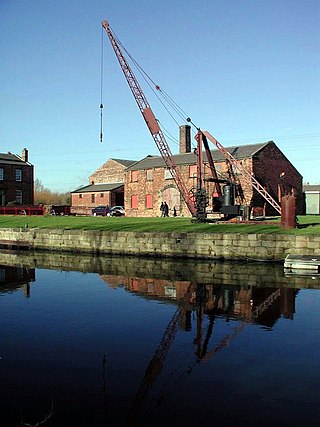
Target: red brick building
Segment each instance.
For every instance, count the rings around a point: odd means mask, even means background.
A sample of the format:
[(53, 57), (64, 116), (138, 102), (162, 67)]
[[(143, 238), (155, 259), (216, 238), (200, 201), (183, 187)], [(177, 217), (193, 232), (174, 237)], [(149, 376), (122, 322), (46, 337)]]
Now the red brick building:
[[(100, 275), (101, 279), (105, 281), (107, 285), (113, 288), (124, 286), (126, 290), (138, 294), (143, 297), (150, 299), (181, 301), (185, 298), (188, 289), (193, 288), (188, 302), (182, 311), (181, 324), (182, 329), (191, 324), (185, 316), (196, 309), (197, 305), (197, 291), (202, 294), (202, 306), (205, 314), (215, 314), (226, 315), (247, 321), (252, 321), (252, 317), (257, 308), (266, 301), (276, 291), (280, 289), (270, 287), (266, 288), (251, 286), (238, 286), (230, 287), (221, 292), (221, 284), (217, 285), (213, 284), (196, 284), (186, 281), (158, 279), (153, 277), (149, 278), (122, 276)], [(268, 309), (261, 310), (255, 318), (255, 322), (267, 326), (272, 327), (279, 318), (281, 316), (285, 318), (293, 319), (295, 311), (295, 297), (298, 290), (283, 287), (281, 288), (279, 297), (269, 304)]]
[(0, 153), (0, 206), (6, 206), (7, 204), (34, 205), (34, 169), (32, 164), (28, 162), (28, 149), (23, 149), (21, 156), (9, 152), (7, 153)]
[[(127, 216), (148, 217), (160, 216), (160, 203), (166, 201), (170, 210), (168, 215), (172, 216), (174, 207), (178, 215), (189, 216), (190, 214), (164, 161), (161, 156), (148, 156), (139, 161), (131, 161), (115, 159), (110, 159), (89, 177), (89, 185), (73, 192), (71, 196), (73, 212), (82, 209), (84, 213), (91, 213), (92, 207), (99, 205), (124, 205)], [(280, 192), (287, 192), (293, 189), (297, 197), (297, 213), (303, 213), (302, 176), (294, 167), (279, 149), (273, 141), (263, 143), (239, 146), (225, 147), (246, 168), (269, 193), (275, 200), (279, 202)], [(196, 188), (197, 172), (197, 155), (191, 151), (190, 126), (180, 126), (180, 145), (179, 154), (173, 156), (176, 164), (180, 171), (187, 188), (191, 190)], [(236, 203), (250, 206), (259, 212), (269, 215), (276, 213), (243, 177), (235, 174), (237, 179), (240, 183), (244, 198), (241, 203), (238, 197)], [(230, 179), (230, 170), (220, 150), (215, 149), (211, 151), (218, 175), (221, 179)], [(211, 182), (205, 183), (209, 200), (208, 212), (214, 211), (215, 184)], [(207, 158), (204, 154), (204, 177), (210, 177)]]
[[(174, 181), (161, 156), (149, 156), (130, 166), (125, 171), (124, 190), (124, 200), (127, 216), (160, 216), (159, 208), (162, 201), (166, 201), (172, 213), (174, 207), (178, 215), (186, 216), (191, 215), (182, 199)], [(229, 152), (250, 172), (275, 200), (279, 201), (280, 191), (287, 192), (293, 188), (297, 198), (297, 213), (303, 213), (302, 176), (294, 167), (279, 149), (272, 140), (265, 143), (238, 146), (226, 147)], [(180, 154), (174, 156), (174, 160), (181, 173), (187, 188), (191, 190), (196, 188), (197, 162), (196, 154), (190, 151), (189, 137), (180, 133)], [(276, 214), (273, 208), (266, 204), (264, 200), (241, 175), (235, 175), (241, 185), (244, 197), (244, 204), (252, 207), (266, 214)], [(224, 157), (220, 151), (216, 149), (211, 151), (214, 163), (219, 177), (226, 179), (230, 178), (229, 169)], [(206, 187), (209, 198), (208, 211), (213, 210), (213, 198), (216, 194), (213, 183), (207, 182)], [(205, 176), (209, 177), (210, 173), (206, 156), (204, 154), (205, 170)]]
[(90, 215), (93, 208), (97, 206), (113, 206), (117, 205), (124, 206), (124, 174), (125, 168), (133, 164), (136, 161), (119, 159), (110, 159), (105, 163), (92, 174), (89, 176), (89, 185), (80, 188), (72, 192), (71, 193), (71, 214)]

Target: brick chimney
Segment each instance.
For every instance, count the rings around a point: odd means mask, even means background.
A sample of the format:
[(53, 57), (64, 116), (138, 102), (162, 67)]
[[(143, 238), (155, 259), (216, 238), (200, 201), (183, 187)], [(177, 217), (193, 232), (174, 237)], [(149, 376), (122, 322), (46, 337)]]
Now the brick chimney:
[(188, 125), (183, 125), (179, 127), (179, 154), (182, 154), (191, 152), (191, 127)]
[(23, 161), (26, 162), (28, 162), (28, 151), (25, 147), (22, 151), (22, 156), (21, 156)]

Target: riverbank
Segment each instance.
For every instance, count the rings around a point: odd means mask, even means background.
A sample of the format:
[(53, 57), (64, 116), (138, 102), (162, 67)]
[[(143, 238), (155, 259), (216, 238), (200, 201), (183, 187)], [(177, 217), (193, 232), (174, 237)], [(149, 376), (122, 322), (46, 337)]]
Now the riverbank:
[(281, 221), (280, 217), (257, 218), (251, 221), (222, 221), (218, 220), (210, 222), (192, 222), (191, 218), (184, 218), (180, 217), (172, 218), (161, 217), (155, 218), (129, 217), (94, 217), (60, 216), (48, 215), (46, 216), (0, 215), (0, 228), (7, 228), (16, 229), (20, 228), (43, 229), (97, 230), (113, 232), (125, 231), (146, 233), (153, 232), (213, 233), (274, 234), (297, 235), (316, 234), (320, 235), (320, 215), (306, 215), (298, 216), (298, 227), (291, 229), (285, 229), (281, 227)]
[(98, 230), (64, 229), (16, 228), (0, 228), (0, 246), (8, 248), (19, 248), (37, 250), (43, 250), (100, 254), (130, 255), (152, 257), (174, 257), (196, 259), (207, 259), (269, 261), (283, 261), (287, 254), (298, 255), (320, 255), (320, 234), (314, 235), (259, 234), (229, 233), (140, 232), (124, 231), (119, 232)]
[(147, 283), (160, 282), (163, 286), (166, 282), (181, 284), (198, 283), (223, 286), (227, 288), (231, 286), (272, 288), (276, 287), (320, 289), (320, 276), (302, 276), (285, 272), (282, 264), (270, 262), (266, 263), (224, 262), (198, 259), (189, 259), (130, 257), (106, 255), (100, 256), (90, 254), (65, 252), (23, 251), (15, 251), (1, 250), (1, 266), (32, 269), (43, 269), (63, 271), (79, 271), (85, 273), (96, 273), (107, 279), (111, 283), (129, 283), (141, 279)]

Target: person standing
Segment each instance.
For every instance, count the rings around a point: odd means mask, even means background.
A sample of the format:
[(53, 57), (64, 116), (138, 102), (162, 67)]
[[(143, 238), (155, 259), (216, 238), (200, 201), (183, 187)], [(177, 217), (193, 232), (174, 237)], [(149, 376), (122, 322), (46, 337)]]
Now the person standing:
[(163, 210), (165, 218), (166, 217), (170, 216), (169, 215), (169, 208), (165, 200)]
[(165, 203), (161, 202), (160, 209), (160, 216), (163, 217), (164, 215), (164, 204)]

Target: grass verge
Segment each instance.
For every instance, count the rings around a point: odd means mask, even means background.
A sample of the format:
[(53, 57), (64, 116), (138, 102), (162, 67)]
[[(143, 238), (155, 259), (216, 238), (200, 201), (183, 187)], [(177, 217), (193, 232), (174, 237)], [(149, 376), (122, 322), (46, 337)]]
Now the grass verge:
[(298, 216), (299, 228), (287, 230), (281, 228), (280, 223), (280, 217), (276, 218), (254, 223), (227, 223), (223, 222), (207, 223), (192, 223), (190, 218), (149, 218), (115, 217), (84, 217), (62, 216), (20, 216), (0, 215), (0, 228), (23, 228), (74, 229), (95, 230), (118, 231), (147, 232), (189, 232), (205, 233), (209, 232), (218, 233), (246, 233), (259, 234), (263, 233), (292, 234), (302, 235), (309, 234), (320, 234), (320, 217), (316, 215)]

